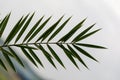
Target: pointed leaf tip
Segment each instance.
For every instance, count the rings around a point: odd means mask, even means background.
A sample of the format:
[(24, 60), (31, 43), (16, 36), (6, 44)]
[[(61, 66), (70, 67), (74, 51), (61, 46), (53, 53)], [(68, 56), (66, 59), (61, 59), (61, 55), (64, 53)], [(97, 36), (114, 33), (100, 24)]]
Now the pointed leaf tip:
[(75, 48), (84, 55), (97, 62), (99, 61), (96, 59), (88, 53), (88, 52), (81, 48), (75, 45), (73, 45), (74, 47)]
[(69, 45), (67, 45), (69, 49), (75, 58), (77, 58), (88, 70), (88, 67), (82, 59), (73, 48)]

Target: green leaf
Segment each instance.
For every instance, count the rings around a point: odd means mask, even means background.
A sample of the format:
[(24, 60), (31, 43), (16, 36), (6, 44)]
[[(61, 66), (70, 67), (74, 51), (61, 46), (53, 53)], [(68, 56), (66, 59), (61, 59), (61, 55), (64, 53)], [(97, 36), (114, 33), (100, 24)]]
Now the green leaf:
[(65, 68), (64, 64), (63, 63), (59, 57), (53, 49), (48, 45), (47, 46), (48, 48), (56, 60)]
[(60, 43), (60, 41), (64, 42), (68, 40), (78, 29), (82, 27), (82, 25), (86, 19), (83, 20), (78, 24), (70, 31), (68, 32), (70, 33), (68, 33), (59, 40)]
[(38, 57), (37, 56), (32, 49), (28, 49), (28, 50), (30, 53), (39, 64), (43, 67), (44, 67), (42, 63)]
[(72, 42), (77, 42), (79, 39), (81, 37), (91, 29), (95, 24), (92, 25), (86, 29), (77, 36), (74, 38)]
[(57, 68), (56, 67), (52, 59), (52, 57), (40, 44), (39, 47), (36, 43), (36, 47), (38, 47), (43, 53), (47, 59), (53, 66), (53, 67)]
[[(29, 15), (29, 14), (23, 19), (23, 15), (20, 19), (16, 24), (12, 30), (9, 34), (6, 40), (5, 41), (4, 44), (9, 43), (15, 36), (19, 32), (20, 29), (26, 20)], [(23, 19), (23, 20), (22, 20)]]
[(24, 42), (28, 39), (38, 26), (44, 17), (43, 15), (43, 17), (39, 19), (29, 32), (26, 36), (23, 41)]
[(16, 70), (11, 60), (5, 51), (2, 51), (4, 56), (11, 68), (15, 71), (16, 71)]
[(38, 42), (41, 38), (42, 40), (41, 41), (45, 40), (50, 34), (57, 26), (63, 17), (63, 16), (55, 23), (48, 29), (38, 38), (36, 42)]
[(28, 42), (34, 38), (42, 29), (48, 22), (51, 18), (51, 16), (45, 21), (44, 22), (39, 28), (38, 26), (38, 28), (30, 37), (27, 42)]
[(27, 21), (21, 30), (16, 39), (15, 42), (16, 43), (20, 38), (23, 34), (30, 23), (34, 15), (34, 12)]
[(82, 59), (73, 48), (69, 45), (67, 45), (72, 54), (85, 66), (88, 70), (88, 68), (87, 66)]
[(10, 47), (8, 47), (10, 51), (14, 56), (14, 57), (20, 64), (20, 65), (24, 67), (24, 64), (23, 63), (17, 55), (15, 51)]
[(24, 45), (15, 45), (15, 46), (24, 48), (28, 49), (32, 49), (37, 50), (37, 48), (30, 46), (26, 45), (28, 46)]
[(37, 65), (33, 59), (26, 50), (22, 47), (21, 48), (21, 49), (27, 58), (37, 67)]
[(102, 29), (98, 29), (96, 30), (91, 32), (81, 37), (80, 37), (78, 41), (82, 40), (92, 35), (101, 30)]
[(10, 56), (13, 57), (13, 54), (3, 48), (1, 48), (1, 51), (5, 53), (5, 54)]
[(73, 54), (71, 52), (62, 45), (60, 45), (58, 44), (59, 47), (61, 47), (67, 56), (75, 66), (79, 69), (79, 68), (71, 54)]
[(75, 44), (80, 46), (93, 48), (104, 49), (108, 49), (102, 46), (90, 44), (80, 43), (75, 43)]
[(69, 18), (57, 29), (51, 36), (48, 40), (49, 42), (51, 40), (61, 31), (71, 18), (72, 17)]
[(14, 37), (18, 31), (20, 29), (16, 29), (21, 27), (17, 25), (21, 24), (20, 23), (23, 17), (21, 17), (21, 18), (17, 23), (9, 34), (7, 38), (4, 43), (5, 44), (10, 42)]
[(97, 62), (99, 62), (87, 52), (81, 48), (75, 45), (73, 45), (76, 49), (84, 55), (90, 58), (91, 59), (92, 59)]
[(3, 61), (0, 59), (0, 64), (7, 72), (7, 69)]
[(8, 16), (7, 14), (2, 21), (1, 19), (0, 26), (0, 33), (2, 28), (3, 28), (3, 24)]
[(7, 24), (10, 17), (10, 13), (11, 14), (10, 12), (2, 21), (0, 25), (0, 37), (1, 37), (5, 29)]

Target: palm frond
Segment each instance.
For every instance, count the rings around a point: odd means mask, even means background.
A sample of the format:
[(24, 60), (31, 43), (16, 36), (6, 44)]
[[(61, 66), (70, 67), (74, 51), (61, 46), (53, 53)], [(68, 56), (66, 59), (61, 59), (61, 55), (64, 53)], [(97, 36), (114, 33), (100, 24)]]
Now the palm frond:
[[(76, 32), (77, 30), (81, 29), (82, 26), (83, 28), (83, 24), (86, 20), (86, 18), (81, 21), (66, 34), (61, 37), (58, 41), (54, 42), (52, 42), (52, 38), (53, 39), (60, 33), (71, 18), (72, 17), (70, 17), (63, 22), (59, 27), (57, 27), (60, 23), (62, 20), (64, 16), (60, 17), (55, 23), (43, 32), (41, 32), (41, 31), (51, 19), (52, 16), (51, 16), (41, 23), (42, 19), (43, 21), (44, 16), (43, 16), (34, 24), (32, 28), (28, 31), (27, 30), (29, 28), (29, 24), (30, 24), (33, 18), (35, 13), (31, 14), (33, 15), (27, 14), (26, 16), (22, 16), (15, 25), (7, 36), (5, 40), (4, 39), (4, 44), (0, 45), (0, 50), (1, 54), (5, 57), (6, 61), (8, 62), (12, 69), (16, 71), (14, 64), (11, 58), (15, 59), (20, 65), (24, 67), (24, 63), (18, 55), (17, 53), (12, 47), (16, 48), (20, 48), (22, 52), (26, 57), (31, 62), (37, 67), (38, 67), (37, 63), (39, 63), (43, 68), (44, 66), (44, 65), (38, 56), (36, 55), (35, 50), (40, 50), (40, 51), (46, 58), (53, 67), (57, 68), (53, 60), (56, 59), (56, 60), (61, 66), (65, 68), (65, 66), (58, 54), (58, 52), (52, 47), (52, 43), (53, 44), (59, 47), (59, 48), (63, 50), (60, 52), (64, 53), (73, 64), (74, 65), (79, 69), (79, 67), (75, 59), (76, 59), (84, 66), (88, 69), (89, 69), (87, 65), (80, 56), (79, 53), (80, 53), (93, 60), (98, 62), (98, 60), (94, 58), (90, 53), (80, 47), (94, 48), (101, 49), (106, 49), (105, 47), (97, 45), (84, 43), (80, 43), (81, 40), (85, 39), (90, 36), (102, 29), (98, 29), (91, 32), (89, 32), (95, 24), (92, 25), (87, 28), (74, 37), (73, 36)], [(1, 39), (2, 34), (6, 33), (4, 31), (6, 28), (11, 14), (9, 14), (5, 16), (5, 17), (0, 23), (0, 37)], [(0, 59), (0, 65), (6, 70), (7, 70), (7, 66), (6, 66), (1, 58)], [(73, 39), (71, 42), (67, 43), (71, 37), (73, 37)], [(24, 33), (26, 30), (27, 32), (26, 36), (25, 34)], [(36, 39), (35, 41), (32, 41), (32, 39)], [(46, 45), (47, 49), (44, 46), (42, 45)], [(42, 41), (46, 40), (48, 41), (44, 42)], [(35, 37), (38, 36), (37, 40)], [(39, 37), (38, 34), (41, 34)], [(23, 35), (25, 35), (25, 36), (24, 38)], [(19, 40), (19, 44), (18, 42)]]

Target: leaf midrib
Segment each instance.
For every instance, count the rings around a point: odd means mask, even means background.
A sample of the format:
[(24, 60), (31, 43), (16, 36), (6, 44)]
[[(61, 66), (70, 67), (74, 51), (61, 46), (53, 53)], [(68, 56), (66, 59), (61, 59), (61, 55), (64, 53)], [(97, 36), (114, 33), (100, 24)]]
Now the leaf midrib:
[(15, 44), (6, 44), (0, 45), (0, 47), (4, 47), (13, 46), (24, 45), (28, 45), (41, 44), (47, 44), (45, 45), (50, 44), (77, 44), (73, 42), (38, 42), (36, 43), (27, 43)]

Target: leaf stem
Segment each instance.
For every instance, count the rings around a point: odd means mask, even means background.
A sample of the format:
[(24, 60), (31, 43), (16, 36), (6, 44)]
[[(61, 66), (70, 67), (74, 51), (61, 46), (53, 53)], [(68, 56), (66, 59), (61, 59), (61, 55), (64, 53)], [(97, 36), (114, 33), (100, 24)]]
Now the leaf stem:
[(27, 43), (15, 44), (6, 44), (0, 45), (0, 47), (4, 47), (13, 46), (24, 45), (28, 45), (41, 44), (76, 44), (73, 42), (39, 42), (37, 43)]

